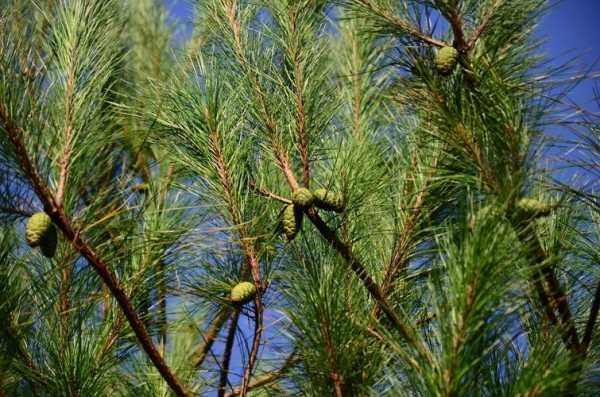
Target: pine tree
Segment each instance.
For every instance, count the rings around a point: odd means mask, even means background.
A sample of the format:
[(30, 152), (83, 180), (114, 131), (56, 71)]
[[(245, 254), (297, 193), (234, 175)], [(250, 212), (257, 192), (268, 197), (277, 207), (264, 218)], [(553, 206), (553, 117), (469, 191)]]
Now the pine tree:
[[(597, 319), (600, 306), (599, 196), (600, 123), (592, 113), (562, 123), (566, 86), (556, 80), (568, 67), (550, 68), (541, 54), (536, 25), (550, 4), (543, 0), (196, 0), (193, 33), (184, 40), (160, 0), (0, 0), (0, 396), (373, 396), (592, 396), (600, 394)], [(570, 180), (558, 175), (565, 166), (575, 170)], [(567, 126), (570, 132), (555, 137), (550, 130)]]

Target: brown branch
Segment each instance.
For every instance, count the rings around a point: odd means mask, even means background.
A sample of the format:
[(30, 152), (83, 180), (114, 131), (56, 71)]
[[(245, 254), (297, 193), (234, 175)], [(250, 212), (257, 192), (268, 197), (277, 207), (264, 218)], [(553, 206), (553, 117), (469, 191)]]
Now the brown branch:
[(220, 372), (220, 376), (218, 393), (218, 397), (224, 397), (225, 393), (225, 389), (229, 381), (228, 382), (229, 369), (235, 336), (237, 329), (238, 321), (240, 316), (241, 310), (240, 308), (236, 308), (231, 318), (227, 336), (226, 341), (225, 347), (222, 358), (222, 362)]
[(589, 348), (590, 344), (592, 340), (594, 328), (597, 320), (600, 307), (600, 281), (596, 288), (595, 294), (588, 320), (586, 324), (585, 332), (582, 343), (582, 349), (586, 352)]
[(465, 38), (463, 27), (463, 23), (462, 18), (459, 14), (457, 9), (454, 5), (448, 8), (448, 12), (447, 16), (453, 32), (454, 37), (454, 41), (453, 45), (460, 53), (466, 54), (468, 50), (468, 45)]
[(88, 243), (83, 240), (78, 229), (74, 227), (61, 206), (57, 202), (39, 175), (30, 160), (22, 140), (22, 131), (11, 122), (4, 108), (0, 105), (0, 119), (13, 146), (20, 163), (21, 168), (30, 182), (39, 199), (43, 204), (45, 212), (50, 216), (54, 224), (62, 231), (64, 236), (73, 246), (91, 265), (109, 289), (121, 308), (142, 347), (162, 376), (176, 394), (181, 397), (187, 397), (191, 396), (168, 366), (157, 350), (146, 328), (137, 313), (131, 301), (121, 286), (117, 278), (109, 269), (107, 264), (98, 255)]
[[(299, 361), (299, 359), (294, 351), (286, 360), (283, 365), (280, 369), (270, 373), (262, 376), (256, 379), (248, 385), (248, 390), (252, 390), (263, 386), (268, 385), (278, 380), (288, 372), (291, 367)], [(232, 397), (240, 395), (241, 387), (236, 387), (232, 392), (226, 393), (224, 397)]]
[(229, 308), (222, 307), (213, 319), (209, 327), (206, 332), (202, 337), (203, 341), (193, 354), (192, 360), (194, 361), (194, 366), (198, 368), (202, 365), (208, 354), (212, 346), (216, 340), (223, 326), (229, 317), (230, 313)]
[[(539, 273), (534, 276), (533, 283), (541, 303), (546, 313), (546, 316), (550, 323), (555, 326), (558, 325), (558, 320), (555, 314), (551, 304), (550, 299), (544, 287), (542, 281), (541, 276), (538, 271), (537, 273)], [(564, 341), (566, 342), (566, 338)]]
[(69, 171), (70, 156), (71, 152), (70, 146), (71, 142), (71, 129), (70, 125), (67, 129), (67, 132), (65, 140), (65, 146), (61, 157), (60, 164), (60, 173), (58, 187), (56, 195), (56, 204), (62, 207)]
[(167, 344), (168, 325), (167, 308), (167, 285), (166, 276), (164, 273), (165, 269), (165, 265), (163, 261), (159, 260), (157, 265), (159, 274), (158, 281), (157, 296), (158, 294), (158, 306), (159, 328), (159, 342), (163, 355)]
[(233, 36), (233, 49), (241, 66), (244, 70), (252, 84), (252, 88), (259, 104), (262, 119), (269, 134), (278, 165), (284, 174), (293, 191), (298, 189), (299, 185), (294, 175), (285, 149), (279, 139), (277, 125), (267, 105), (266, 96), (261, 87), (254, 68), (251, 67), (244, 53), (241, 35), (241, 25), (236, 13), (237, 2), (234, 0), (227, 0), (224, 5), (225, 15)]
[(557, 310), (561, 317), (562, 327), (564, 327), (566, 336), (568, 342), (567, 346), (575, 353), (580, 353), (582, 347), (579, 341), (578, 335), (574, 320), (569, 307), (567, 296), (563, 290), (557, 278), (554, 270), (546, 263), (541, 270), (546, 279), (549, 287), (550, 293), (553, 299), (553, 305)]

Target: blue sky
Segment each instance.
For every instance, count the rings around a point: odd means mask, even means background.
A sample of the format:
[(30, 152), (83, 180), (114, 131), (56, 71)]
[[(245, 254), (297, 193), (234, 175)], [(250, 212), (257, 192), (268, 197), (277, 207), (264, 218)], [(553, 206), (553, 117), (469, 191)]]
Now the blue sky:
[[(564, 0), (557, 5), (551, 11), (544, 19), (541, 26), (541, 34), (546, 37), (547, 41), (545, 48), (548, 55), (553, 58), (564, 61), (575, 55), (582, 56), (578, 66), (583, 70), (587, 67), (591, 67), (600, 60), (600, 0)], [(592, 102), (594, 82), (585, 82), (574, 90), (571, 97), (577, 104), (596, 111), (598, 107)], [(593, 70), (600, 70), (600, 63), (593, 68)]]
[[(578, 63), (578, 70), (584, 71), (600, 60), (600, 0), (563, 0), (558, 2), (543, 19), (539, 34), (547, 39), (544, 49), (547, 55), (557, 63), (568, 60), (577, 55), (581, 57)], [(570, 99), (582, 106), (591, 110), (600, 110), (592, 100), (594, 82), (585, 82), (579, 86), (572, 92)], [(171, 15), (180, 22), (189, 22), (191, 18), (191, 0), (165, 0)], [(593, 70), (600, 70), (599, 64)]]

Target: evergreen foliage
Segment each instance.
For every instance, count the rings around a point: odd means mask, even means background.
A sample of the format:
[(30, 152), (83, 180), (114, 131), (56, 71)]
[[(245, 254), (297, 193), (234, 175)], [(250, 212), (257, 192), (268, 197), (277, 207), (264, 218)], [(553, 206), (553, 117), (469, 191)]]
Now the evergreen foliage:
[[(582, 110), (565, 125), (559, 118), (567, 88), (555, 78), (569, 69), (548, 67), (534, 33), (550, 2), (537, 0), (195, 0), (193, 33), (183, 39), (160, 0), (0, 0), (0, 396), (336, 396), (600, 396), (598, 312), (600, 308), (600, 119)], [(563, 136), (551, 136), (551, 127), (569, 127)], [(557, 171), (567, 167), (575, 171), (568, 180)]]

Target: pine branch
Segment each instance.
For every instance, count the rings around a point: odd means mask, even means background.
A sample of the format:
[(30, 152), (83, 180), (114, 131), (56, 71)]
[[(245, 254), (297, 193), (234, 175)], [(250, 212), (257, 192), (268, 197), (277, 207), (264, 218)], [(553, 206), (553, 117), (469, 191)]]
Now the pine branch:
[(19, 128), (12, 123), (4, 107), (0, 103), (0, 119), (17, 155), (22, 170), (31, 183), (33, 188), (44, 207), (45, 211), (59, 228), (77, 251), (88, 261), (107, 286), (117, 301), (143, 348), (161, 375), (179, 397), (190, 397), (190, 395), (168, 366), (155, 347), (149, 334), (130, 300), (115, 276), (109, 269), (107, 265), (87, 243), (81, 238), (80, 231), (72, 225), (63, 208), (58, 203), (38, 174), (36, 169), (30, 161), (26, 148), (22, 141), (23, 134)]
[(454, 37), (454, 46), (456, 49), (464, 54), (466, 54), (468, 50), (468, 45), (466, 41), (465, 36), (463, 29), (463, 23), (462, 18), (459, 13), (455, 5), (453, 5), (448, 7), (448, 19), (452, 29)]
[(341, 241), (333, 230), (323, 221), (314, 208), (310, 208), (307, 212), (308, 217), (328, 243), (347, 261), (353, 271), (359, 278), (370, 294), (390, 320), (398, 329), (402, 337), (428, 361), (432, 362), (431, 354), (427, 348), (413, 336), (413, 333), (407, 326), (390, 305), (378, 286), (375, 282), (368, 274), (365, 267), (362, 264), (354, 255), (350, 247)]
[(573, 316), (569, 307), (568, 299), (559, 282), (553, 269), (549, 265), (545, 264), (542, 268), (542, 272), (544, 275), (549, 286), (551, 295), (553, 299), (553, 304), (561, 316), (562, 326), (566, 328), (565, 332), (567, 336), (568, 344), (567, 346), (575, 353), (581, 353), (582, 347), (579, 342), (578, 334), (575, 325)]
[(343, 397), (343, 378), (340, 374), (338, 368), (338, 363), (337, 352), (331, 338), (331, 324), (327, 316), (323, 316), (320, 322), (321, 331), (323, 335), (325, 344), (325, 349), (329, 363), (330, 368), (330, 372), (329, 376), (333, 383), (334, 387), (334, 397)]
[[(430, 353), (424, 345), (415, 339), (407, 326), (400, 318), (389, 304), (376, 283), (368, 274), (365, 267), (361, 263), (353, 254), (350, 247), (342, 242), (337, 236), (335, 232), (322, 220), (314, 208), (311, 208), (306, 211), (308, 217), (317, 229), (330, 245), (337, 250), (340, 255), (350, 264), (351, 268), (363, 283), (365, 287), (389, 318), (398, 329), (404, 339), (430, 362), (432, 359)], [(291, 170), (289, 170), (288, 181), (293, 189), (297, 189), (299, 185)], [(275, 152), (276, 156), (281, 156), (281, 153)]]
[(35, 364), (30, 356), (30, 354), (19, 340), (18, 335), (14, 328), (13, 328), (12, 324), (9, 324), (4, 327), (10, 338), (14, 340), (16, 347), (17, 353), (19, 357), (24, 363), (28, 370), (32, 372), (36, 378), (35, 381), (28, 379), (27, 380), (36, 396), (40, 394), (39, 392), (37, 383), (39, 383), (46, 386), (47, 382), (42, 375), (42, 373), (38, 367)]

